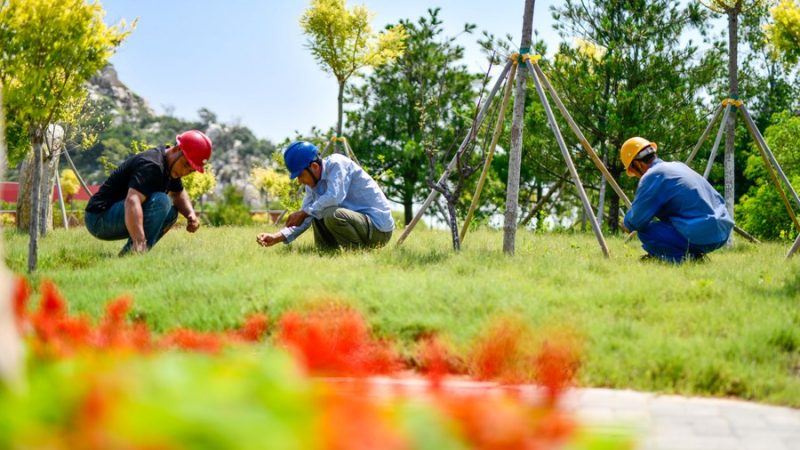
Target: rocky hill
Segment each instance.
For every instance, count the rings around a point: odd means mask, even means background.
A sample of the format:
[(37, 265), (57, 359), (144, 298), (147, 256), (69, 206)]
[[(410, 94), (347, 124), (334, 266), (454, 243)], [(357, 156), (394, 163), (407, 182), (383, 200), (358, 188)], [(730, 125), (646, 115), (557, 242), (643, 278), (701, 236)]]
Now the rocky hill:
[(255, 201), (253, 189), (247, 185), (252, 167), (265, 165), (276, 147), (269, 141), (257, 138), (250, 129), (237, 123), (224, 123), (219, 121), (214, 113), (205, 108), (199, 110), (197, 119), (189, 120), (168, 115), (158, 115), (142, 97), (134, 92), (122, 82), (113, 66), (108, 65), (89, 81), (89, 89), (93, 115), (81, 126), (95, 133), (98, 139), (86, 148), (85, 141), (77, 140), (71, 151), (82, 175), (90, 181), (99, 182), (105, 179), (108, 166), (118, 164), (135, 151), (154, 145), (174, 143), (175, 134), (188, 129), (198, 129), (207, 133), (214, 143), (214, 151), (211, 162), (212, 168), (217, 177), (217, 188), (220, 192), (225, 186), (233, 185), (245, 193), (251, 204)]

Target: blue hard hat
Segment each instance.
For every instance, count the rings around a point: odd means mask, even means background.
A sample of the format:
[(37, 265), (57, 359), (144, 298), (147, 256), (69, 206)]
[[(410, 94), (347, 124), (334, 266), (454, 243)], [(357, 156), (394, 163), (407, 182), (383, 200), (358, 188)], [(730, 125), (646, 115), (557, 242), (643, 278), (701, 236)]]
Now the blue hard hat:
[(318, 158), (318, 150), (316, 146), (309, 142), (303, 141), (295, 141), (286, 148), (283, 155), (285, 164), (290, 173), (290, 179), (294, 179), (300, 175), (312, 162)]

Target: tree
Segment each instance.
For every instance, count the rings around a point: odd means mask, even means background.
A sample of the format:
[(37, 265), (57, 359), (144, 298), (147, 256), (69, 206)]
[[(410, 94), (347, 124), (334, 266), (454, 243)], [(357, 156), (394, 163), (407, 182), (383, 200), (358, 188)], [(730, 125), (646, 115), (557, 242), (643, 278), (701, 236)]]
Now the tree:
[[(618, 149), (627, 138), (638, 134), (658, 142), (660, 154), (679, 156), (688, 152), (705, 126), (698, 111), (705, 110), (697, 93), (709, 86), (719, 63), (718, 54), (711, 49), (702, 59), (694, 42), (681, 42), (686, 29), (694, 28), (704, 33), (706, 15), (695, 3), (682, 7), (677, 2), (666, 0), (643, 2), (623, 2), (616, 0), (596, 0), (589, 2), (567, 0), (563, 6), (553, 9), (557, 30), (564, 39), (580, 38), (584, 41), (575, 47), (562, 43), (554, 59), (551, 78), (569, 110), (589, 141), (606, 156), (610, 173), (620, 182), (623, 168), (619, 160)], [(607, 220), (612, 232), (619, 228), (619, 197), (612, 195)], [(587, 50), (586, 42), (601, 52)], [(596, 169), (592, 173), (587, 179), (597, 179)]]
[[(791, 219), (787, 214), (778, 192), (770, 181), (762, 158), (755, 154), (748, 157), (745, 175), (754, 182), (748, 193), (742, 196), (737, 207), (741, 217), (738, 221), (745, 230), (759, 237), (769, 239), (792, 239), (798, 234)], [(800, 132), (800, 116), (794, 116), (787, 112), (774, 115), (772, 119), (773, 124), (766, 129), (764, 137), (784, 171), (794, 186), (800, 185), (800, 145), (796, 139)]]
[(336, 133), (342, 135), (343, 103), (345, 86), (350, 77), (366, 67), (377, 67), (393, 61), (403, 53), (404, 48), (405, 32), (402, 26), (389, 27), (384, 32), (374, 33), (370, 24), (372, 14), (363, 6), (356, 6), (348, 10), (346, 6), (346, 0), (312, 0), (310, 8), (304, 11), (299, 23), (308, 38), (307, 45), (312, 54), (324, 71), (333, 74), (338, 84), (338, 109)]
[[(0, 236), (0, 346), (3, 350), (0, 354), (0, 382), (8, 382), (13, 383), (20, 382), (23, 357), (23, 348), (14, 318), (13, 303), (13, 291), (15, 284), (10, 273), (5, 266), (5, 260), (3, 252), (3, 243), (2, 236)], [(3, 106), (3, 85), (0, 81), (0, 179), (3, 179), (5, 172), (6, 151)]]
[[(752, 0), (748, 2), (744, 0), (699, 0), (702, 4), (712, 11), (726, 16), (728, 24), (728, 96), (735, 99), (739, 99), (739, 54), (738, 50), (740, 17), (747, 9), (760, 6), (766, 0)], [(735, 188), (735, 153), (736, 113), (728, 114), (728, 121), (726, 126), (724, 162), (724, 195), (726, 206), (730, 214), (734, 218)]]
[[(31, 272), (36, 269), (39, 236), (40, 192), (42, 186), (43, 145), (48, 126), (57, 122), (72, 122), (86, 97), (86, 81), (106, 64), (113, 52), (129, 34), (133, 28), (127, 27), (124, 21), (109, 27), (103, 21), (104, 12), (100, 3), (88, 3), (84, 0), (1, 0), (0, 5), (0, 47), (4, 48), (0, 56), (0, 81), (5, 87), (6, 104), (19, 123), (24, 124), (33, 151), (31, 184), (33, 188), (31, 198), (29, 263), (27, 269)], [(56, 173), (47, 173), (45, 180), (49, 180)], [(57, 155), (47, 155), (53, 159)]]
[(800, 61), (800, 4), (795, 0), (781, 0), (779, 4), (770, 10), (773, 19), (773, 23), (766, 26), (765, 31), (769, 44), (776, 54), (781, 56), (787, 64), (794, 65)]
[[(406, 30), (406, 51), (392, 64), (376, 68), (362, 86), (349, 88), (347, 101), (359, 107), (348, 113), (350, 142), (355, 153), (368, 172), (378, 177), (387, 196), (404, 207), (404, 220), (407, 225), (413, 217), (413, 204), (427, 194), (427, 159), (423, 143), (427, 142), (436, 149), (446, 149), (467, 129), (473, 108), (474, 94), (472, 85), (477, 79), (461, 61), (464, 55), (464, 49), (455, 44), (456, 37), (444, 37), (438, 7), (416, 21), (401, 20), (397, 26)], [(464, 32), (472, 32), (475, 26), (466, 24)]]

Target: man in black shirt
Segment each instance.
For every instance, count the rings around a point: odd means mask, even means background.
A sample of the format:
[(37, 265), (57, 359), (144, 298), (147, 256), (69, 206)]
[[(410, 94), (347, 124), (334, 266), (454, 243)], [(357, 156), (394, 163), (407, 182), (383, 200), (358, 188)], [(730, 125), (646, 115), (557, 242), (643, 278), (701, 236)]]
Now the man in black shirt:
[(128, 239), (120, 254), (132, 252), (140, 253), (152, 248), (177, 220), (177, 214), (181, 213), (188, 220), (187, 231), (195, 233), (200, 224), (180, 178), (195, 171), (204, 172), (204, 163), (211, 157), (212, 143), (204, 133), (191, 129), (177, 136), (176, 146), (154, 148), (129, 157), (111, 174), (97, 193), (92, 196), (86, 208), (85, 222), (87, 230), (94, 236), (103, 240)]

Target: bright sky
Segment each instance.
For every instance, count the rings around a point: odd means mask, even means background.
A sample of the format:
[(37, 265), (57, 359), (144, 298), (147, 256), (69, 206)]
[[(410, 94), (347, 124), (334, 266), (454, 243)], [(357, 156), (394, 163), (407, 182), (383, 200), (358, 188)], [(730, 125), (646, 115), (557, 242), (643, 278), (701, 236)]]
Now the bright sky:
[[(314, 125), (324, 129), (335, 125), (337, 87), (335, 79), (323, 73), (304, 45), (306, 41), (299, 26), (299, 18), (310, 2), (302, 0), (100, 0), (107, 12), (106, 21), (113, 24), (120, 19), (139, 19), (137, 28), (111, 59), (117, 70), (121, 81), (146, 99), (157, 112), (162, 113), (169, 107), (178, 118), (194, 119), (199, 108), (207, 107), (225, 122), (238, 121), (253, 130), (257, 136), (277, 142), (294, 135), (294, 131), (307, 132)], [(374, 29), (381, 29), (386, 24), (427, 15), (427, 8), (439, 6), (447, 36), (456, 35), (466, 22), (478, 25), (475, 34), (461, 36), (459, 43), (467, 49), (466, 63), (475, 71), (487, 69), (476, 42), (482, 29), (501, 37), (510, 33), (518, 46), (525, 0), (348, 0), (348, 6), (363, 3), (376, 14), (373, 24)], [(552, 51), (558, 43), (549, 9), (557, 0), (538, 0), (535, 5), (534, 27)]]

